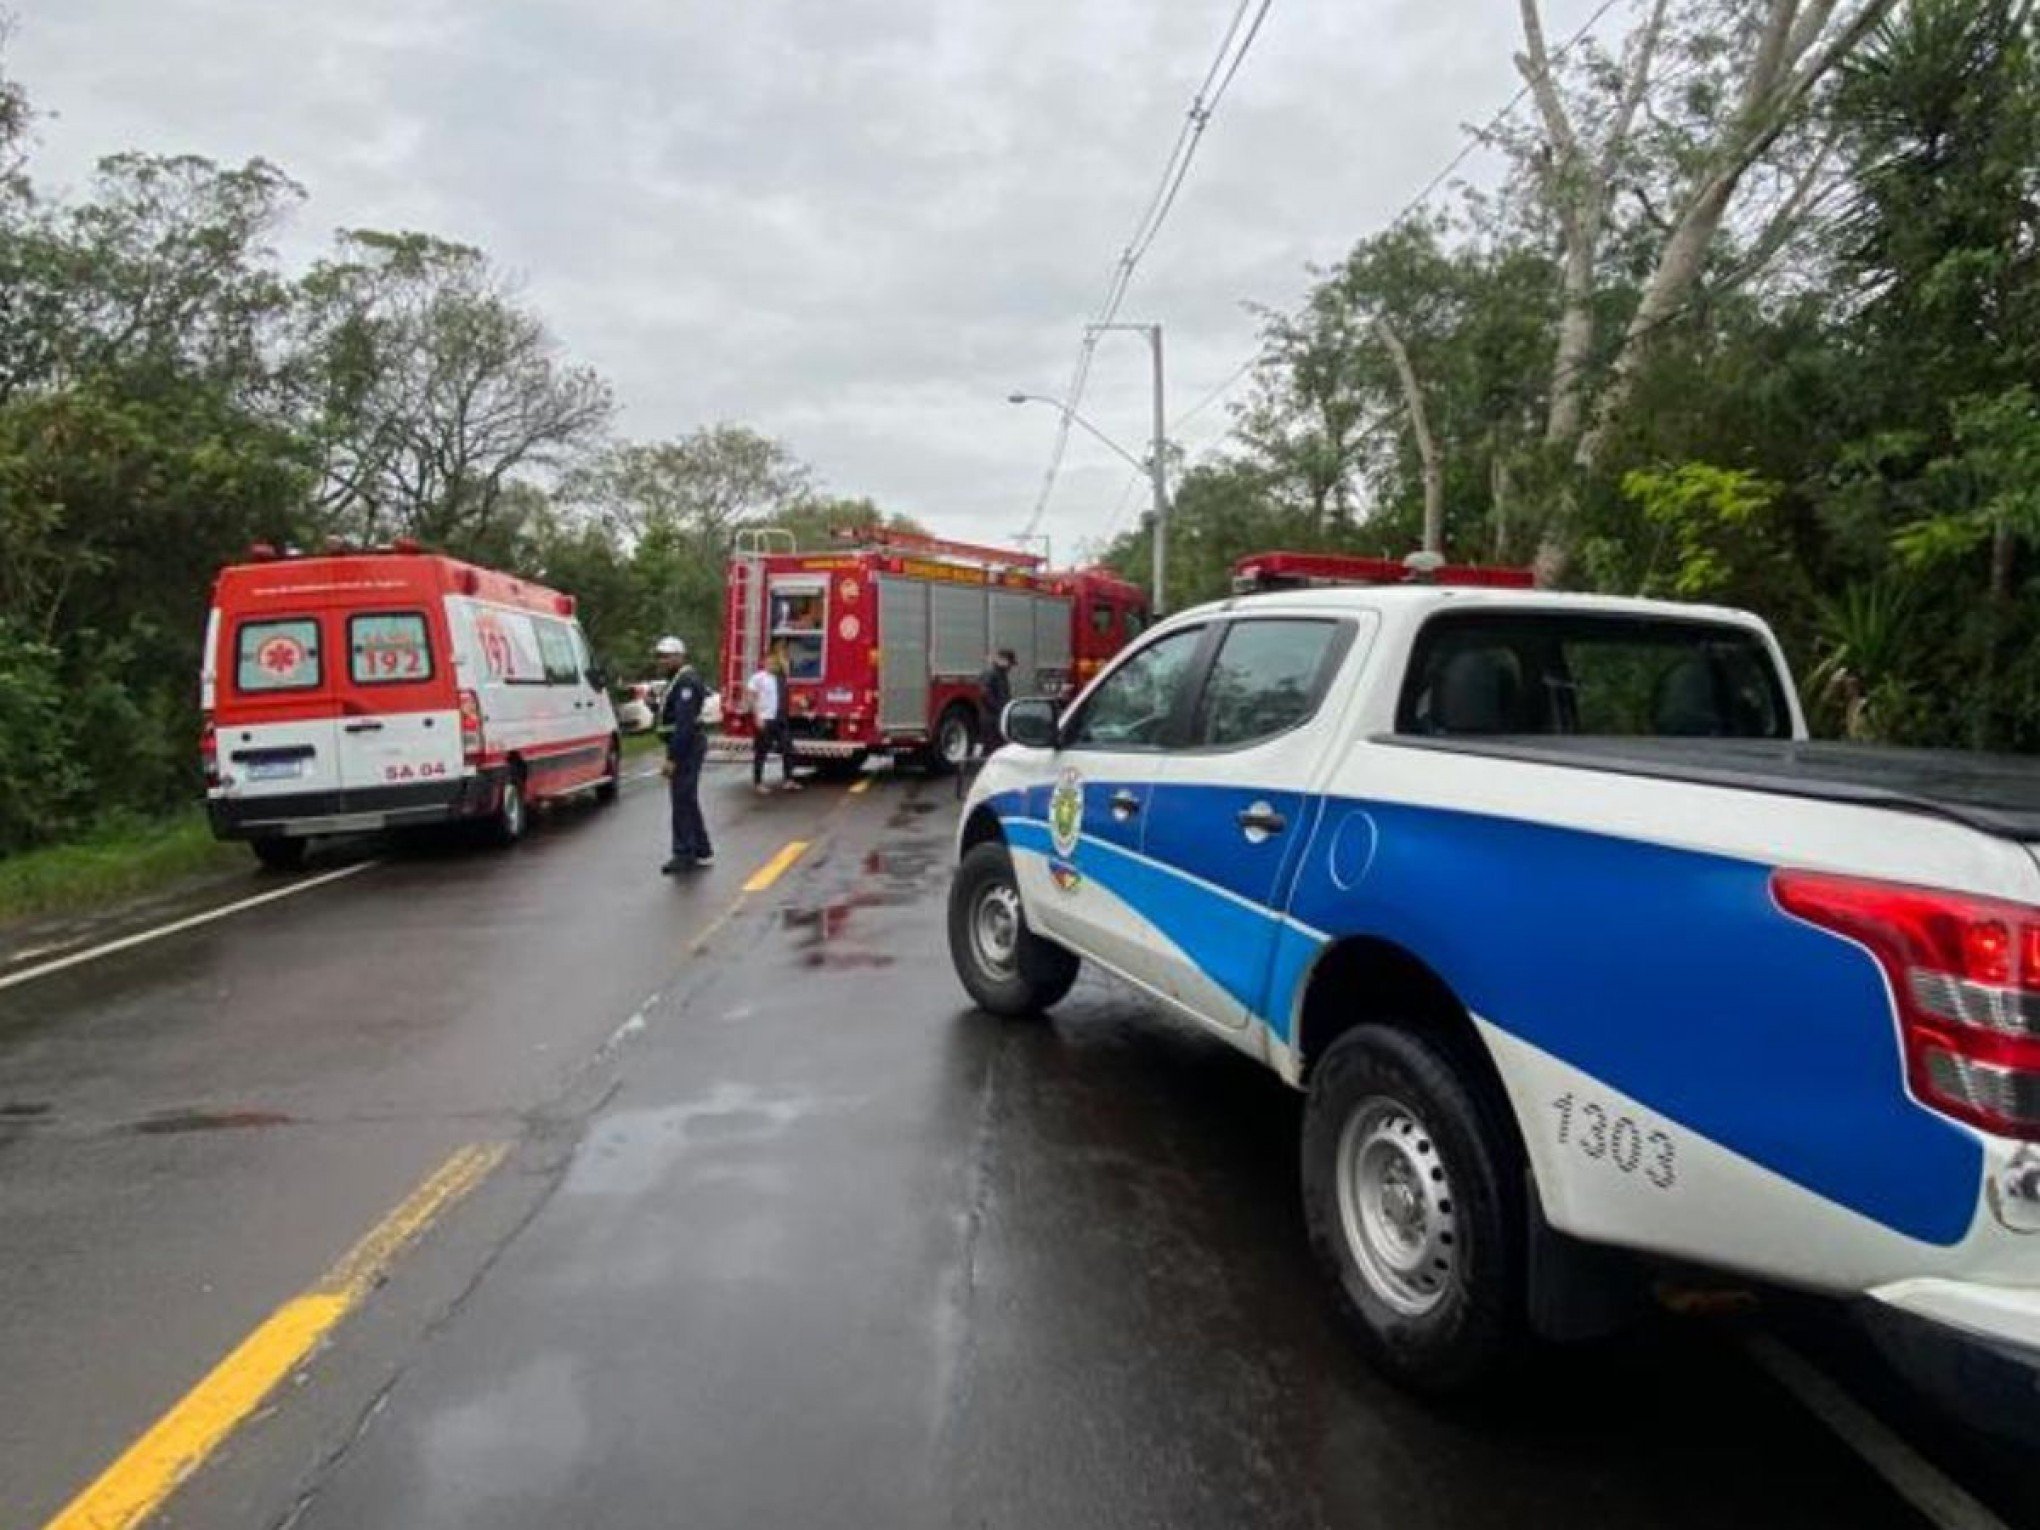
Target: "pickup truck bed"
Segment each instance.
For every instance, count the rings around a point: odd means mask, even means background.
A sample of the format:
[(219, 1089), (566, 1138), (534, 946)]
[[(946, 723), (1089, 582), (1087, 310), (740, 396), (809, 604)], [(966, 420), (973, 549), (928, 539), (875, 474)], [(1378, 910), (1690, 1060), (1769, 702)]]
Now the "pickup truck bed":
[(2030, 758), (1846, 743), (1775, 740), (1635, 738), (1542, 735), (1432, 738), (1383, 734), (1374, 743), (1632, 775), (1912, 812), (1949, 819), (1994, 836), (2027, 843), (2040, 842), (2040, 767)]

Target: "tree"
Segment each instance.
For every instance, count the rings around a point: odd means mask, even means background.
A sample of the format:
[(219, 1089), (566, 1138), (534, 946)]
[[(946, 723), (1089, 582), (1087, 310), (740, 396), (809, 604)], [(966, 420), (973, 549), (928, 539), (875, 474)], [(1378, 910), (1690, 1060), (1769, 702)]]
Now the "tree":
[(459, 551), (504, 538), (506, 492), (514, 482), (567, 470), (598, 441), (613, 411), (609, 389), (590, 369), (563, 364), (543, 321), (519, 305), (479, 251), (418, 233), (344, 232), (339, 258), (322, 262), (301, 282), (293, 378), (300, 407), (320, 457), (318, 502), (332, 525), (368, 543), (402, 533)]
[[(1829, 146), (1808, 128), (1819, 121), (1815, 97), (1850, 53), (1890, 10), (1895, 0), (1768, 0), (1757, 10), (1703, 0), (1674, 14), (1668, 0), (1653, 0), (1618, 64), (1590, 51), (1575, 75), (1561, 75), (1545, 43), (1538, 0), (1518, 0), (1526, 46), (1516, 62), (1538, 106), (1541, 130), (1525, 161), (1538, 200), (1559, 238), (1563, 269), (1561, 318), (1553, 351), (1547, 441), (1587, 474), (1600, 466), (1612, 430), (1621, 422), (1667, 327), (1686, 311), (1742, 190), (1764, 166), (1779, 184), (1762, 224), (1747, 235), (1743, 259), (1717, 271), (1717, 289), (1748, 279), (1792, 234), (1829, 165)], [(1605, 368), (1594, 357), (1617, 190), (1633, 189), (1641, 211), (1625, 234), (1637, 254), (1634, 298)], [(1575, 528), (1570, 514), (1550, 521), (1538, 558), (1547, 579), (1562, 576)]]
[(726, 554), (735, 532), (743, 526), (775, 521), (810, 496), (814, 475), (782, 444), (742, 426), (724, 423), (698, 429), (677, 440), (657, 443), (622, 443), (609, 449), (571, 485), (574, 496), (597, 507), (626, 539), (639, 540), (661, 531), (690, 538), (718, 559)]

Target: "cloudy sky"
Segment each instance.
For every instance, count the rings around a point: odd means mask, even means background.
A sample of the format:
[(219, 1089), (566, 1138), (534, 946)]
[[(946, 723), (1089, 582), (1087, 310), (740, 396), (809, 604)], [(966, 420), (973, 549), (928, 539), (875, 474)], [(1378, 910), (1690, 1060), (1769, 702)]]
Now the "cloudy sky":
[[(18, 0), (10, 67), (43, 113), (36, 171), (44, 184), (79, 185), (100, 155), (127, 148), (273, 159), (311, 190), (284, 252), (303, 260), (338, 226), (420, 229), (480, 245), (519, 279), (569, 351), (613, 381), (625, 434), (652, 439), (725, 419), (780, 436), (838, 492), (865, 494), (955, 535), (1003, 538), (1027, 518), (1053, 441), (1053, 411), (1004, 402), (1013, 389), (1056, 393), (1236, 0), (349, 0)], [(1165, 324), (1172, 413), (1186, 411), (1251, 353), (1255, 328), (1243, 302), (1292, 302), (1306, 272), (1382, 224), (1514, 89), (1508, 0), (1277, 0), (1123, 309), (1122, 318)], [(1128, 470), (1104, 449), (1076, 436), (1046, 524), (1062, 551), (1125, 515)], [(1123, 335), (1101, 349), (1085, 413), (1138, 454), (1148, 423), (1147, 361), (1138, 339)], [(1547, 28), (1563, 36), (1588, 14), (1591, 0), (1547, 0)], [(1213, 444), (1226, 419), (1214, 406), (1179, 433), (1193, 451)]]

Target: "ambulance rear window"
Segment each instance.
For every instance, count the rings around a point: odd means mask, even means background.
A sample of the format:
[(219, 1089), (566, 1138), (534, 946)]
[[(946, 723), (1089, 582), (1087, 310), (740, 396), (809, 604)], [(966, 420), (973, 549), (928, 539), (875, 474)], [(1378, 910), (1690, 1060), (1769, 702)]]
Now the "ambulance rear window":
[(432, 678), (433, 669), (427, 622), (420, 612), (358, 614), (349, 618), (350, 675), (355, 683), (363, 685), (421, 682)]
[(288, 618), (245, 622), (237, 630), (236, 686), (243, 693), (271, 692), (317, 688), (321, 682), (319, 627), (313, 618)]

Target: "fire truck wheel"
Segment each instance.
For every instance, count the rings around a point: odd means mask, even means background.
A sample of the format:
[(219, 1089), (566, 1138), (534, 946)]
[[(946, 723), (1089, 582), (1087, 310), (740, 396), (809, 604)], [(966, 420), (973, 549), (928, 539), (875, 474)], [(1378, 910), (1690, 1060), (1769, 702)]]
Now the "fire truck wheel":
[(954, 705), (945, 711), (939, 721), (929, 755), (929, 765), (935, 773), (946, 774), (959, 769), (971, 756), (976, 744), (976, 721), (969, 708), (960, 705)]
[(309, 840), (299, 837), (272, 836), (250, 840), (251, 850), (264, 868), (273, 871), (291, 871), (300, 868), (305, 861)]
[(613, 738), (609, 744), (604, 774), (594, 791), (595, 800), (604, 806), (618, 801), (622, 776), (620, 742)]
[(953, 964), (966, 990), (982, 1010), (1010, 1019), (1037, 1014), (1063, 999), (1075, 981), (1080, 963), (1076, 955), (1033, 934), (1027, 926), (1009, 852), (1002, 842), (977, 844), (964, 858), (953, 877), (948, 907), (948, 932)]

